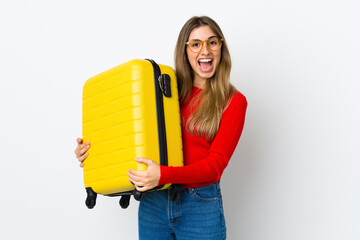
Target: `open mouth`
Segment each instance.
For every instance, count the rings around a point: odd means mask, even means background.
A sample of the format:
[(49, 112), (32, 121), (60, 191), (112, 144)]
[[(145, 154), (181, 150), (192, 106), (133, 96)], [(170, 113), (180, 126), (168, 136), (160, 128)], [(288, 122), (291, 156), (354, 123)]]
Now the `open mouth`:
[(201, 71), (206, 72), (208, 72), (212, 70), (213, 64), (213, 60), (211, 59), (200, 59), (199, 61), (198, 59), (198, 64)]

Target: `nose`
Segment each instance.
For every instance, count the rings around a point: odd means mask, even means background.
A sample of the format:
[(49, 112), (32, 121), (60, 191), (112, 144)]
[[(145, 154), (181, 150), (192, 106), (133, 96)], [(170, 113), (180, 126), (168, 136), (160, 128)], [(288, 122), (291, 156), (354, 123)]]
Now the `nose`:
[(207, 42), (204, 42), (203, 45), (202, 50), (201, 48), (200, 54), (207, 55), (208, 55), (210, 50), (209, 50)]

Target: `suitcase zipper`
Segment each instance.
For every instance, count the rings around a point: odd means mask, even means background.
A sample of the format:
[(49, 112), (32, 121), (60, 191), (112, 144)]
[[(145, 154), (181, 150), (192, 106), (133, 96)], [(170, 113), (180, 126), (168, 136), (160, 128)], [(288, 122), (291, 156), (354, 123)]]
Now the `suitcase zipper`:
[(160, 160), (160, 164), (166, 166), (168, 166), (167, 142), (166, 137), (165, 121), (164, 112), (163, 96), (162, 87), (158, 80), (161, 76), (161, 71), (158, 65), (154, 60), (150, 59), (145, 59), (149, 61), (150, 61), (153, 67), (154, 71), (154, 80), (155, 88), (156, 104), (157, 118), (158, 132), (159, 150)]

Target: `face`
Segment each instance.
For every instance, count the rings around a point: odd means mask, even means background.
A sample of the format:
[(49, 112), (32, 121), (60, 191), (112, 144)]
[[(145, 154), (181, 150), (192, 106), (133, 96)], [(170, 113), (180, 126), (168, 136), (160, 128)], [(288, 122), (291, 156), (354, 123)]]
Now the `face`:
[[(200, 52), (196, 53), (192, 52), (187, 46), (187, 52), (188, 60), (194, 72), (194, 81), (200, 81), (202, 82), (207, 79), (211, 78), (214, 74), (219, 64), (221, 57), (221, 48), (216, 51), (211, 51), (208, 47), (206, 43), (204, 43), (202, 48)], [(196, 28), (190, 33), (188, 41), (195, 40), (203, 40), (201, 41), (207, 40), (212, 37), (216, 36), (209, 26), (206, 25)]]

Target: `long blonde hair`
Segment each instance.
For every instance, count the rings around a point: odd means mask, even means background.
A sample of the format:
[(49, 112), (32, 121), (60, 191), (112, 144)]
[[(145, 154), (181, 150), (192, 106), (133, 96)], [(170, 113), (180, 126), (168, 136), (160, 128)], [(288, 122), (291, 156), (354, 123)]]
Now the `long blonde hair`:
[(192, 30), (201, 26), (208, 25), (215, 34), (215, 35), (223, 39), (223, 44), (221, 48), (221, 60), (214, 75), (206, 81), (206, 85), (202, 92), (189, 104), (194, 104), (199, 103), (198, 107), (190, 116), (186, 124), (186, 128), (189, 133), (205, 137), (208, 140), (213, 140), (219, 128), (222, 115), (231, 97), (236, 90), (230, 83), (231, 60), (229, 52), (223, 33), (217, 23), (212, 19), (206, 16), (196, 17), (196, 16), (189, 19), (182, 28), (179, 34), (175, 50), (175, 66), (178, 83), (179, 93), (181, 103), (184, 104), (188, 102), (190, 97), (193, 85), (194, 73), (189, 63), (186, 48), (186, 43)]

